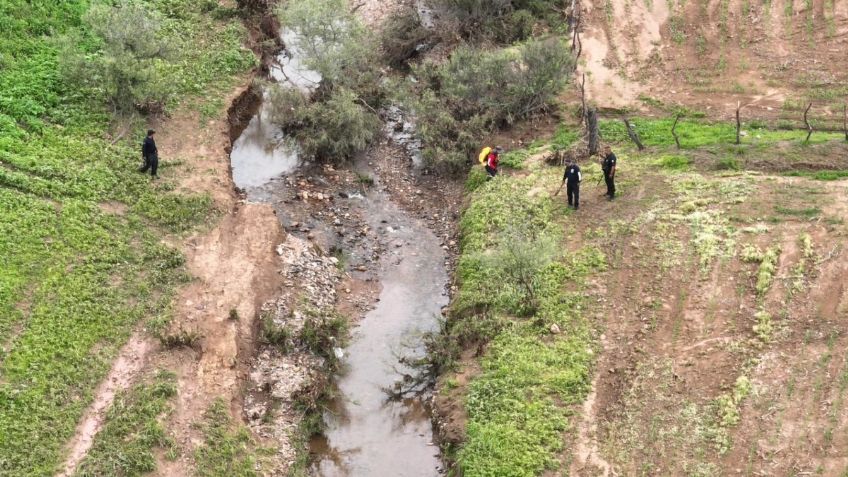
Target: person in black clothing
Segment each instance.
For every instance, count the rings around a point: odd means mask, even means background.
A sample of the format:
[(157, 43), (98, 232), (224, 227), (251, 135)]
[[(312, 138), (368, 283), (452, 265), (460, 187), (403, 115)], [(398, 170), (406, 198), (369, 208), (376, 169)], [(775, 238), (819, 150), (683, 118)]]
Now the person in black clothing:
[(615, 178), (617, 159), (609, 146), (604, 147), (604, 157), (602, 163), (602, 169), (604, 174), (604, 178), (607, 188), (606, 196), (611, 200), (615, 198)]
[(152, 178), (157, 178), (158, 160), (158, 152), (154, 138), (155, 131), (151, 129), (147, 131), (147, 136), (144, 140), (142, 146), (142, 154), (144, 162), (143, 166), (138, 171), (143, 173), (150, 169)]
[(576, 210), (579, 208), (579, 200), (580, 184), (582, 181), (582, 174), (578, 165), (573, 160), (569, 160), (566, 167), (563, 178), (563, 182), (566, 186), (566, 190), (568, 205)]

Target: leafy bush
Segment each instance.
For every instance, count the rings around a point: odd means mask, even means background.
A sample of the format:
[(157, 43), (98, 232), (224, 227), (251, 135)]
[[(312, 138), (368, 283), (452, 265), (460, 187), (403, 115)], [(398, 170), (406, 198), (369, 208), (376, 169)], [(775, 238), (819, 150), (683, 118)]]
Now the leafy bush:
[(75, 45), (81, 41), (79, 36), (66, 37), (62, 40), (65, 46), (61, 56), (63, 69), (66, 77), (71, 84), (83, 85), (100, 90), (116, 112), (127, 113), (137, 109), (151, 108), (152, 105), (164, 103), (167, 92), (153, 87), (157, 73), (156, 62), (166, 57), (166, 44), (160, 33), (162, 20), (156, 13), (146, 6), (131, 0), (122, 0), (114, 6), (95, 4), (84, 17), (84, 21), (101, 43), (100, 51), (89, 53), (78, 50)]
[(465, 46), (460, 46), (446, 63), (428, 61), (413, 70), (429, 87), (410, 100), (411, 93), (407, 93), (406, 106), (415, 116), (418, 135), (424, 145), (423, 155), (430, 166), (444, 170), (456, 170), (460, 164), (467, 164), (467, 157), (478, 150), (480, 138), (493, 130), (543, 111), (550, 106), (567, 82), (575, 63), (568, 49), (557, 38), (527, 43), (517, 48), (491, 51)]
[(364, 150), (377, 135), (380, 127), (380, 121), (376, 114), (363, 105), (355, 93), (347, 89), (341, 88), (336, 89), (323, 100), (312, 102), (298, 90), (278, 86), (271, 88), (272, 120), (279, 124), (295, 138), (304, 154), (317, 160), (335, 163), (343, 162), (359, 151)]
[(741, 167), (737, 159), (731, 156), (727, 156), (719, 160), (717, 166), (718, 170), (728, 170), (737, 171), (741, 169)]
[(495, 276), (499, 277), (503, 287), (513, 289), (517, 296), (521, 314), (528, 316), (535, 314), (539, 307), (538, 296), (538, 289), (540, 285), (538, 279), (542, 277), (541, 271), (557, 257), (557, 244), (552, 236), (546, 234), (535, 237), (525, 228), (512, 227), (504, 233), (501, 245), (492, 253), (483, 255), (483, 265), (493, 271)]
[(305, 66), (321, 74), (326, 89), (345, 87), (362, 94), (378, 83), (375, 50), (375, 40), (356, 15), (351, 12), (345, 0), (300, 0), (281, 3), (276, 12), (281, 22), (295, 34), (295, 44), (291, 45), (303, 59)]
[(403, 67), (406, 62), (418, 54), (420, 47), (426, 43), (431, 36), (430, 32), (423, 26), (416, 10), (412, 8), (401, 8), (394, 11), (384, 22), (380, 36), (380, 41), (384, 60), (391, 66), (395, 68)]

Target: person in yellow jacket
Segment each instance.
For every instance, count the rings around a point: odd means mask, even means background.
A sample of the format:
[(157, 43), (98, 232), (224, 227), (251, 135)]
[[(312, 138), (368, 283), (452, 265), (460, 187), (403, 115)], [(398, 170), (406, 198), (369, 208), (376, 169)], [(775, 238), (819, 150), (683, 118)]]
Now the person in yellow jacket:
[(489, 147), (485, 147), (481, 152), (478, 159), (484, 166), (489, 178), (492, 178), (496, 176), (498, 171), (499, 156), (503, 151), (503, 147), (498, 146), (493, 149)]

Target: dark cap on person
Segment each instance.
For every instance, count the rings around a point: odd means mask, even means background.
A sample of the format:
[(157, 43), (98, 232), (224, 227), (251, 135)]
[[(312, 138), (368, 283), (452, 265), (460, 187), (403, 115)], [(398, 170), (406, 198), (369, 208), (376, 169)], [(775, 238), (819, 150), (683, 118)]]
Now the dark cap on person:
[(155, 135), (155, 130), (151, 129), (148, 129), (147, 134), (149, 136), (153, 135), (154, 133)]

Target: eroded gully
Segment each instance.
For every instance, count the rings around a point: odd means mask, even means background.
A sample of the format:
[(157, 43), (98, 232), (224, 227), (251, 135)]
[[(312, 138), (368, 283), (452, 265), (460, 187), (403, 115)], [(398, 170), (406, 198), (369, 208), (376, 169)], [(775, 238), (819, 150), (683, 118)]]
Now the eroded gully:
[[(341, 249), (353, 264), (369, 262), (370, 279), (380, 283), (377, 302), (352, 329), (350, 343), (341, 353), (341, 370), (333, 383), (338, 389), (323, 415), (325, 433), (311, 442), (313, 476), (394, 476), (427, 477), (442, 473), (438, 447), (434, 442), (432, 422), (425, 400), (419, 397), (390, 402), (385, 391), (409, 371), (399, 364), (399, 357), (422, 353), (422, 334), (437, 327), (437, 316), (448, 303), (446, 257), (439, 240), (427, 225), (398, 207), (375, 178), (375, 184), (367, 189), (344, 191), (345, 184), (339, 185), (332, 202), (334, 211), (347, 211), (342, 215), (358, 217), (359, 223), (340, 229), (338, 219), (328, 224), (330, 213), (295, 211), (300, 206), (290, 200), (303, 176), (298, 174), (311, 166), (303, 165), (280, 132), (270, 122), (263, 106), (233, 146), (231, 157), (234, 182), (247, 193), (248, 200), (269, 202), (275, 206), (279, 217), (292, 233), (302, 233), (326, 249)], [(350, 229), (372, 231), (376, 245), (346, 240), (344, 236), (356, 233)], [(355, 167), (358, 174), (374, 176), (364, 156)], [(307, 180), (326, 183), (313, 167)], [(357, 267), (350, 275), (362, 274), (364, 267)], [(284, 57), (280, 67), (290, 64), (291, 57)], [(289, 78), (298, 72), (284, 71)], [(301, 224), (292, 230), (291, 223)]]

